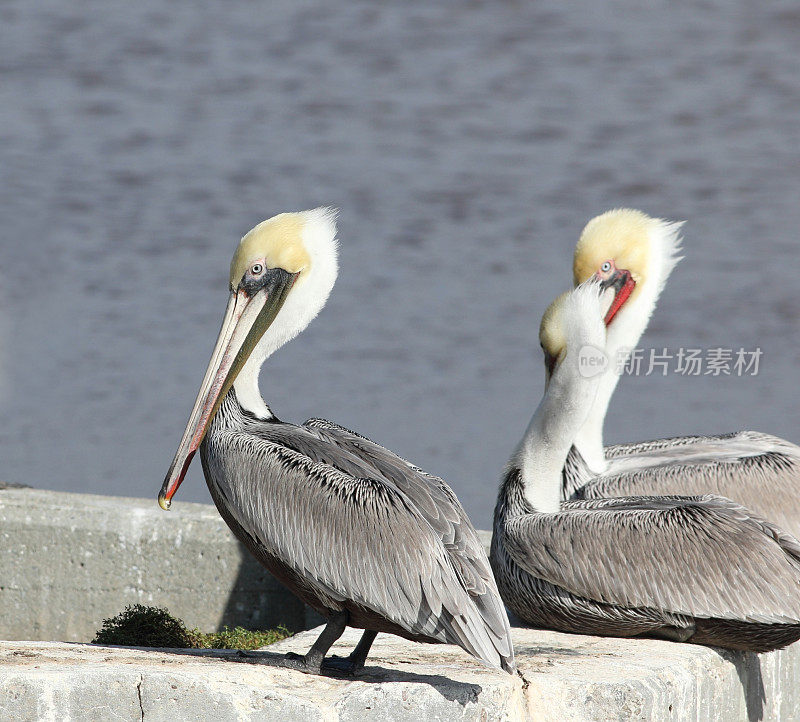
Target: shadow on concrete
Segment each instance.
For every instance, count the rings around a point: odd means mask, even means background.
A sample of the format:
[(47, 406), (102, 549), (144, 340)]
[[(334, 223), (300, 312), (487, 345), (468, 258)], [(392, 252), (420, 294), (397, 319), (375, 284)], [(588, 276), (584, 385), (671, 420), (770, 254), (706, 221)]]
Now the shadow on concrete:
[(740, 652), (718, 649), (717, 651), (723, 659), (732, 663), (742, 686), (745, 698), (749, 722), (756, 722), (764, 718), (764, 706), (766, 702), (766, 696), (764, 687), (759, 654), (751, 652)]
[[(383, 684), (396, 682), (419, 683), (426, 684), (437, 690), (447, 700), (457, 702), (463, 706), (467, 704), (476, 702), (482, 690), (481, 685), (457, 682), (442, 675), (420, 674), (411, 672), (368, 665), (358, 674), (351, 676), (327, 670), (320, 675), (312, 675), (323, 677), (346, 680), (355, 680), (369, 684)], [(278, 667), (280, 661), (285, 655), (281, 653), (275, 653), (261, 650), (256, 652), (248, 652), (249, 657), (228, 657), (229, 661)]]
[[(575, 648), (538, 645), (526, 645), (514, 644), (515, 654), (519, 657), (524, 657), (534, 661), (540, 661), (536, 658), (541, 657), (548, 659), (554, 657), (586, 657), (587, 653), (585, 649), (583, 650)], [(606, 657), (611, 655), (602, 655)]]
[(236, 579), (231, 589), (221, 618), (220, 627), (227, 626), (232, 627), (239, 626), (255, 630), (267, 630), (282, 625), (293, 633), (306, 629), (307, 618), (305, 605), (274, 578), (247, 550), (243, 545), (239, 543), (240, 564)]

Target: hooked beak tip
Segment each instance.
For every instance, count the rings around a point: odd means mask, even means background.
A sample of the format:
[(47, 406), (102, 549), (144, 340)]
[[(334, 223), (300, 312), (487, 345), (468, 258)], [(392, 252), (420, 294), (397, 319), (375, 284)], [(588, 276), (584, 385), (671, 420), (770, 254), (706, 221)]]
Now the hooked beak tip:
[(161, 492), (158, 497), (158, 503), (162, 510), (169, 511), (171, 506), (171, 500), (167, 498), (165, 493)]

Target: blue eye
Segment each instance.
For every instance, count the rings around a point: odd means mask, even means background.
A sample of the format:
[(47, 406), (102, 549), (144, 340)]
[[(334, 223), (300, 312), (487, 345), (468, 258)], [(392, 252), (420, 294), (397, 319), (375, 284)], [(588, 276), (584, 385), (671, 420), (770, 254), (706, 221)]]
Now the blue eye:
[(610, 261), (607, 261), (602, 264), (601, 269), (602, 272), (607, 272), (611, 270), (612, 265)]
[(251, 270), (251, 274), (255, 276), (256, 276), (260, 275), (263, 271), (264, 269), (262, 264), (258, 263), (257, 263), (252, 266)]

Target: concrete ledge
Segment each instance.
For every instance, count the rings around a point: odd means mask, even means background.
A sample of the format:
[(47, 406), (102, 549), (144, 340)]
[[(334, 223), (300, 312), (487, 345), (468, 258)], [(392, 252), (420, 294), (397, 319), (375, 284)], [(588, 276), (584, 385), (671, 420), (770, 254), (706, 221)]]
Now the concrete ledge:
[(513, 629), (519, 667), (527, 682), (526, 701), (532, 719), (573, 720), (757, 720), (800, 720), (800, 643), (779, 651), (759, 655), (656, 640), (636, 640), (564, 634), (540, 630)]
[[(514, 635), (523, 679), (485, 668), (455, 646), (421, 645), (380, 634), (363, 674), (354, 679), (316, 677), (247, 662), (235, 663), (236, 652), (210, 651), (160, 651), (53, 643), (0, 642), (0, 718), (17, 720), (116, 719), (170, 720), (311, 720), (367, 722), (371, 720), (676, 720), (799, 720), (800, 646), (764, 655), (720, 653), (712, 649), (652, 640), (617, 640), (515, 628)], [(267, 656), (288, 651), (306, 652), (319, 630), (311, 630), (268, 648)], [(360, 636), (350, 629), (333, 651), (346, 654)]]
[(136, 603), (164, 606), (188, 624), (210, 632), (224, 625), (268, 628), (283, 624), (294, 630), (307, 628), (305, 607), (258, 564), (235, 539), (212, 505), (178, 503), (169, 514), (160, 510), (154, 500), (74, 494), (22, 488), (0, 490), (0, 638), (90, 641), (103, 620), (120, 612), (126, 605)]
[[(234, 662), (236, 652), (195, 652), (181, 654), (146, 650), (49, 643), (31, 645), (21, 642), (0, 642), (0, 718), (17, 720), (116, 719), (169, 720), (278, 720), (285, 722), (349, 720), (523, 720), (521, 679), (483, 668), (456, 649), (442, 646), (437, 652), (382, 634), (376, 643), (375, 655), (364, 675), (355, 680), (311, 676), (256, 664)], [(307, 634), (281, 644), (279, 651), (302, 650), (310, 644)], [(348, 632), (347, 641), (354, 645), (359, 634)]]
[[(577, 636), (517, 628), (513, 632), (523, 680), (487, 669), (455, 647), (418, 645), (380, 634), (364, 674), (354, 680), (310, 677), (289, 671), (232, 661), (236, 653), (188, 651), (163, 652), (45, 642), (0, 642), (0, 719), (143, 719), (280, 719), (368, 720), (372, 719), (589, 720), (624, 719), (661, 720), (800, 720), (800, 643), (784, 651), (761, 655), (735, 653), (653, 640), (626, 640)], [(127, 499), (23, 489), (0, 489), (0, 638), (90, 640), (102, 620), (134, 602), (165, 606), (191, 626), (209, 630), (225, 625), (305, 627), (310, 617), (301, 603), (273, 580), (238, 544), (212, 506), (186, 503), (166, 515), (151, 500)], [(306, 651), (318, 632), (312, 630), (275, 645), (267, 652)], [(335, 650), (347, 654), (359, 635), (350, 629)]]

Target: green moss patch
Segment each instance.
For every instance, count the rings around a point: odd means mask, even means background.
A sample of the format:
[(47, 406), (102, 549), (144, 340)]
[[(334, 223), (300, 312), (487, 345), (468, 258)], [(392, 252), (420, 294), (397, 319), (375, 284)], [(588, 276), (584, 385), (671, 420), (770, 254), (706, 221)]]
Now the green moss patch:
[(191, 630), (201, 637), (201, 642), (198, 646), (205, 648), (251, 650), (270, 645), (291, 635), (289, 630), (281, 625), (277, 629), (269, 630), (250, 630), (240, 627), (231, 629), (226, 626), (220, 632), (204, 634), (196, 630)]
[(196, 629), (187, 629), (182, 621), (172, 616), (166, 609), (135, 604), (127, 606), (123, 612), (111, 618), (105, 619), (92, 642), (96, 644), (147, 647), (233, 649), (250, 650), (269, 645), (289, 636), (290, 632), (283, 625), (273, 630), (248, 630), (241, 627), (232, 628), (224, 627), (222, 631), (213, 633), (204, 633)]

